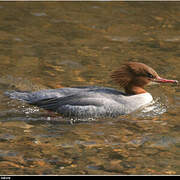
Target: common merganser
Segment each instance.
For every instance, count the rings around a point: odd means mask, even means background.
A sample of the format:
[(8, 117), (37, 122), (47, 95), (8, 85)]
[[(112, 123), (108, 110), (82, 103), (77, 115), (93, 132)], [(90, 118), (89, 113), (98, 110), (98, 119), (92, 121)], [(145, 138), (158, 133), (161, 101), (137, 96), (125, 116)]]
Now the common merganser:
[(35, 92), (19, 92), (15, 91), (11, 92), (5, 92), (11, 98), (22, 100), (32, 105), (35, 105), (39, 107), (47, 110), (54, 111), (65, 117), (76, 118), (86, 118), (109, 117), (115, 117), (126, 114), (130, 113), (150, 103), (153, 99), (150, 93), (145, 91), (144, 87), (152, 82), (161, 83), (178, 83), (178, 80), (169, 80), (161, 78), (152, 68), (142, 63), (136, 62), (129, 62), (124, 64), (117, 70), (113, 72), (111, 76), (113, 80), (119, 84), (125, 91), (125, 93), (115, 89), (107, 87), (90, 86), (82, 87), (63, 88), (55, 89), (51, 89), (43, 90)]

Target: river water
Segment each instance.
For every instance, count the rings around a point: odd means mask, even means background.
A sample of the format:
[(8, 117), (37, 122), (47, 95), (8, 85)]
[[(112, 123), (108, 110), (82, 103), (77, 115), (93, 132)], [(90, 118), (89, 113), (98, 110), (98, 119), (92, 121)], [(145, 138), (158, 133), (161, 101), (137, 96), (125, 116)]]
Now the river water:
[(76, 86), (94, 85), (120, 88), (109, 79), (110, 73), (125, 62), (132, 60), (142, 62), (154, 68), (164, 78), (180, 80), (180, 2), (175, 2), (0, 2), (0, 9), (0, 118), (0, 174), (30, 175), (55, 174), (59, 175), (72, 174), (84, 174), (95, 175), (99, 174), (118, 175), (147, 174), (151, 175), (158, 174), (172, 175), (180, 174), (180, 127), (179, 123), (180, 115), (180, 86), (168, 85), (146, 87), (148, 91), (152, 93), (155, 103), (148, 107), (132, 114), (112, 119), (103, 118), (87, 121), (73, 122), (69, 119), (64, 119), (58, 115), (52, 116), (46, 111), (6, 97), (3, 93), (8, 90), (22, 90), (33, 91), (43, 89)]

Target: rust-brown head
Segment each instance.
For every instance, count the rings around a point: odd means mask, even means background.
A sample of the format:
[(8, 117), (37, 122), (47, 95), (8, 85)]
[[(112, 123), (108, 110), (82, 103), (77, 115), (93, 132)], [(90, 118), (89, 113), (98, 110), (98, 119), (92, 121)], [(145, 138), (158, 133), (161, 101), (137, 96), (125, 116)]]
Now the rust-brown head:
[(145, 93), (144, 87), (152, 82), (161, 83), (176, 83), (177, 85), (178, 81), (176, 80), (169, 80), (161, 78), (157, 73), (157, 72), (150, 67), (142, 63), (136, 62), (129, 62), (121, 66), (120, 69), (117, 70), (112, 73), (112, 79), (116, 82), (122, 87), (124, 88), (126, 93), (130, 95), (134, 94), (138, 94)]

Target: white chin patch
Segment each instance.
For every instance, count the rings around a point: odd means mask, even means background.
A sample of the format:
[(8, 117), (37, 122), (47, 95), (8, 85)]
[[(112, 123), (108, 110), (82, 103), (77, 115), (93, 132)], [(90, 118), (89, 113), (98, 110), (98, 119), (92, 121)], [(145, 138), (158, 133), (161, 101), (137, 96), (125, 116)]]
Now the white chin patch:
[(159, 84), (159, 83), (152, 81), (150, 81), (148, 85), (148, 86), (151, 85), (155, 85)]

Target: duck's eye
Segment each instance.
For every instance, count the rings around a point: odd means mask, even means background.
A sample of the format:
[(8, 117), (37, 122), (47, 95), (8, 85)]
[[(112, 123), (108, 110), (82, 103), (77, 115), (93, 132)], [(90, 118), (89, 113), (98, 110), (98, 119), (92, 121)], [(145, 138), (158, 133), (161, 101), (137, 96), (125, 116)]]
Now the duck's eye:
[(147, 73), (147, 77), (151, 78), (155, 78), (154, 77), (151, 73)]

